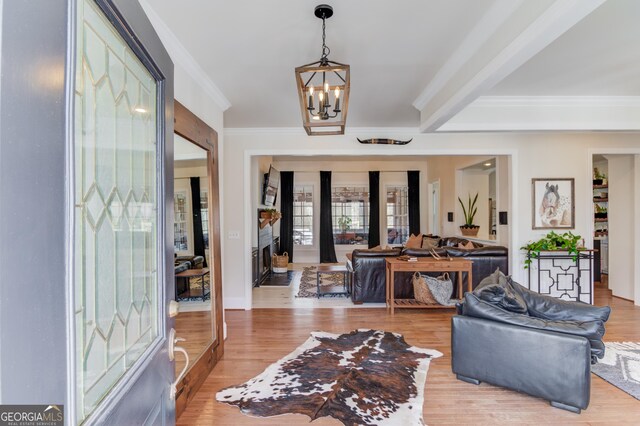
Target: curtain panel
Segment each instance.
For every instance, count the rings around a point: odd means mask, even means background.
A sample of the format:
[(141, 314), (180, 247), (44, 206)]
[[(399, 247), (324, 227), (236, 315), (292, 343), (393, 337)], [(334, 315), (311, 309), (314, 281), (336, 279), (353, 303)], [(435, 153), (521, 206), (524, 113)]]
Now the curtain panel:
[(420, 171), (412, 170), (407, 172), (408, 178), (408, 210), (409, 230), (410, 234), (418, 235), (420, 232), (420, 186), (419, 182), (420, 178)]
[(331, 191), (331, 171), (320, 171), (320, 187), (321, 191), (320, 206), (320, 263), (336, 263), (337, 261), (334, 244), (332, 218)]
[(380, 171), (369, 171), (369, 195), (370, 209), (369, 224), (368, 243), (368, 247), (372, 248), (380, 245), (380, 191), (379, 187), (380, 179)]
[(294, 171), (284, 171), (280, 173), (281, 195), (280, 207), (282, 215), (280, 229), (280, 254), (287, 252), (289, 256), (289, 261), (293, 262), (293, 213)]

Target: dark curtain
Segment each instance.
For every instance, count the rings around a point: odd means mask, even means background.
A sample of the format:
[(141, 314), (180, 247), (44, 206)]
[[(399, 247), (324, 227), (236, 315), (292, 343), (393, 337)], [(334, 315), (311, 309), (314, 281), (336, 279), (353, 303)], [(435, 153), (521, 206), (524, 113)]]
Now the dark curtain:
[(408, 179), (408, 208), (409, 230), (410, 234), (418, 235), (420, 232), (420, 190), (419, 179), (420, 171), (407, 171)]
[(289, 262), (293, 262), (293, 203), (294, 181), (294, 171), (284, 171), (280, 173), (281, 200), (280, 205), (282, 215), (280, 229), (280, 254), (287, 252), (289, 256)]
[(193, 221), (194, 243), (194, 256), (202, 256), (204, 259), (204, 267), (207, 267), (205, 252), (205, 245), (202, 224), (201, 209), (200, 186), (200, 177), (191, 177), (190, 179)]
[(320, 171), (320, 187), (321, 191), (320, 206), (320, 263), (336, 263), (337, 261), (335, 250), (333, 234), (331, 196), (331, 171)]
[(380, 199), (379, 195), (380, 193), (379, 189), (380, 173), (379, 171), (369, 171), (369, 191), (370, 209), (369, 224), (368, 245), (369, 249), (380, 245)]

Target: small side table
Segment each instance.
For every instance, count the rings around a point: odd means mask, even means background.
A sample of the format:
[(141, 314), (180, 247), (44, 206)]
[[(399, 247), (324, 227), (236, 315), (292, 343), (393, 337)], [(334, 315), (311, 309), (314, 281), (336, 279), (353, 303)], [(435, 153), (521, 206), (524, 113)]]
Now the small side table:
[(395, 308), (455, 308), (455, 306), (429, 305), (419, 302), (414, 299), (395, 299), (395, 283), (394, 278), (395, 272), (458, 272), (458, 294), (462, 297), (463, 293), (462, 272), (467, 272), (467, 291), (472, 291), (472, 267), (473, 261), (464, 258), (442, 259), (440, 260), (427, 257), (424, 257), (412, 262), (401, 260), (397, 258), (386, 258), (386, 297), (387, 307), (393, 316)]
[[(189, 269), (185, 271), (179, 273), (175, 275), (176, 279), (180, 278), (186, 280), (187, 284), (187, 290), (180, 294), (185, 296), (181, 299), (195, 299), (201, 297), (204, 302), (209, 295), (210, 297), (210, 291), (205, 293), (205, 286), (204, 277), (209, 274), (210, 271), (209, 268), (203, 268), (201, 269)], [(191, 278), (200, 278), (201, 282), (201, 289), (202, 291), (200, 295), (191, 295), (191, 288), (189, 283)], [(180, 295), (178, 295), (177, 292), (177, 285), (176, 288), (176, 300), (178, 300)]]
[[(349, 295), (348, 287), (348, 279), (349, 275), (347, 267), (343, 265), (319, 265), (317, 268), (317, 297), (319, 298), (325, 295)], [(340, 289), (340, 286), (333, 286), (327, 291), (321, 291), (320, 281), (321, 279), (321, 274), (333, 274), (335, 273), (341, 273), (343, 276), (343, 280), (342, 289)]]

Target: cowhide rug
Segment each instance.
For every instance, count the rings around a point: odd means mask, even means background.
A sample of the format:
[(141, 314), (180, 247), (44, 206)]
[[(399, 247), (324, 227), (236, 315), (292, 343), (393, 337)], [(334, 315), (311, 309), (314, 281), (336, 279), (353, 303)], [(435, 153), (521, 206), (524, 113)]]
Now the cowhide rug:
[(441, 357), (441, 353), (435, 350), (417, 348), (407, 344), (402, 335), (377, 330), (357, 330), (339, 335), (322, 332), (313, 332), (308, 340), (287, 356), (270, 366), (259, 375), (243, 384), (226, 388), (217, 393), (216, 400), (238, 406), (244, 414), (260, 417), (268, 417), (291, 413), (305, 414), (313, 420), (327, 415), (339, 420), (345, 425), (423, 425), (422, 414), (426, 376), (431, 359)]

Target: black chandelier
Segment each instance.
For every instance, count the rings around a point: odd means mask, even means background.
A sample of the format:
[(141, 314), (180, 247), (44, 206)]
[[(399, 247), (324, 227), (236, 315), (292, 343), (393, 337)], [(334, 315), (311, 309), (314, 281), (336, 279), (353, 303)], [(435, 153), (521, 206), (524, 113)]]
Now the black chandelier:
[(323, 4), (317, 6), (314, 12), (315, 16), (322, 20), (322, 54), (320, 60), (295, 69), (299, 98), (304, 127), (308, 135), (329, 135), (344, 134), (348, 104), (350, 84), (349, 76), (350, 66), (329, 60), (328, 57), (330, 50), (326, 43), (326, 20), (334, 14), (331, 6)]

